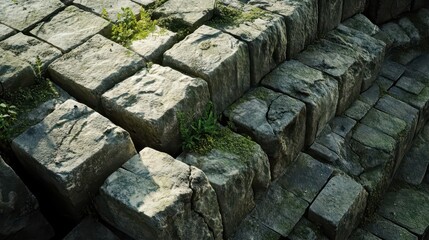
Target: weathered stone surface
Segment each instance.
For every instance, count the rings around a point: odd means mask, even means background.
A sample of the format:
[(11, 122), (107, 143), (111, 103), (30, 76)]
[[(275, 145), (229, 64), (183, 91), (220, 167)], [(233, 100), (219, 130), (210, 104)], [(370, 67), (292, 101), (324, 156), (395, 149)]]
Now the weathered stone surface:
[(338, 83), (330, 77), (325, 75), (321, 72), (306, 66), (300, 62), (292, 60), (284, 63), (277, 68), (263, 79), (262, 84), (267, 87), (286, 94), (299, 100), (306, 104), (307, 119), (306, 128), (306, 137), (305, 144), (309, 146), (327, 123), (331, 119), (335, 116), (338, 99)]
[(422, 50), (420, 49), (412, 48), (409, 48), (405, 49), (393, 49), (390, 53), (389, 59), (392, 61), (396, 62), (405, 66), (411, 62), (413, 60), (419, 56), (422, 55)]
[(190, 77), (168, 67), (164, 67), (154, 64), (151, 68), (144, 69), (133, 76), (118, 84), (102, 96), (102, 104), (103, 110), (110, 119), (126, 129), (131, 135), (138, 149), (148, 146), (158, 150), (172, 154), (176, 154), (179, 150), (181, 146), (181, 141), (179, 131), (179, 125), (178, 114), (197, 117), (201, 115), (209, 101), (209, 90), (206, 82), (200, 79)]
[(425, 87), (421, 92), (419, 95), (416, 95), (403, 90), (395, 86), (389, 89), (389, 94), (394, 97), (406, 103), (419, 110), (420, 113), (419, 122), (417, 125), (417, 129), (420, 129), (421, 127), (429, 116), (429, 87)]
[(260, 203), (259, 203), (251, 214), (254, 217), (260, 221), (266, 226), (281, 234), (284, 237), (288, 236), (294, 227), (302, 217), (309, 204), (302, 199), (297, 197), (290, 192), (284, 189), (278, 184), (273, 184), (270, 188), (265, 196)]
[(379, 87), (381, 91), (386, 92), (394, 85), (394, 82), (391, 80), (382, 76), (378, 76), (376, 80), (376, 83)]
[(16, 31), (9, 27), (5, 25), (0, 23), (0, 41), (1, 41), (11, 36), (16, 33)]
[(4, 161), (0, 155), (0, 239), (35, 239), (39, 240), (46, 239), (50, 239), (54, 234), (52, 228), (40, 212), (39, 208), (38, 201), (12, 169)]
[(212, 100), (214, 104), (216, 112), (221, 112), (241, 96), (250, 88), (250, 68), (248, 48), (246, 44), (237, 40), (231, 36), (220, 31), (207, 26), (202, 26), (182, 41), (175, 45), (164, 54), (163, 63), (191, 75), (200, 77), (208, 82)]
[(329, 125), (333, 132), (339, 135), (344, 138), (349, 138), (352, 131), (351, 130), (353, 129), (357, 122), (354, 120), (348, 117), (344, 116), (337, 116), (329, 122)]
[(407, 46), (411, 43), (411, 39), (409, 38), (407, 34), (398, 24), (391, 22), (390, 22), (381, 26), (381, 30), (387, 34), (389, 38), (393, 41), (393, 43), (392, 47), (398, 47), (402, 46), (403, 47)]
[(383, 239), (394, 239), (413, 240), (417, 240), (418, 238), (405, 229), (393, 223), (386, 219), (379, 216), (380, 215), (375, 215), (375, 218), (363, 228), (367, 229), (366, 230), (379, 237)]
[[(407, 65), (407, 67), (414, 70), (415, 71), (417, 71), (425, 75), (427, 79), (428, 77), (429, 79), (429, 54), (424, 54), (416, 58), (411, 62)], [(429, 86), (429, 83), (428, 84)]]
[(165, 17), (173, 19), (180, 19), (184, 23), (188, 25), (193, 28), (197, 28), (203, 24), (206, 21), (212, 18), (215, 5), (215, 0), (190, 0), (186, 1), (178, 0), (169, 0), (159, 7), (153, 12), (156, 17)]
[(328, 0), (324, 1), (319, 1), (318, 4), (318, 12), (319, 16), (318, 23), (318, 29), (319, 35), (322, 35), (337, 27), (340, 23), (342, 19), (343, 1), (344, 0)]
[(420, 43), (421, 38), (418, 30), (414, 25), (412, 21), (408, 18), (406, 17), (402, 17), (398, 22), (399, 26), (404, 30), (410, 39), (410, 42), (412, 45), (416, 45)]
[(1, 87), (2, 91), (6, 91), (7, 92), (16, 90), (21, 87), (29, 86), (35, 82), (36, 77), (34, 72), (31, 66), (26, 62), (17, 57), (16, 55), (9, 51), (4, 50), (0, 48), (0, 74), (1, 72), (0, 79)]
[(385, 77), (391, 80), (396, 82), (402, 75), (405, 71), (406, 68), (402, 65), (392, 61), (386, 60), (383, 64), (381, 70), (380, 75)]
[(272, 91), (266, 88), (260, 87), (248, 93), (236, 103), (226, 110), (225, 114), (237, 129), (239, 133), (243, 133), (249, 136), (262, 147), (270, 159), (270, 164), (271, 174), (273, 179), (278, 177), (283, 173), (285, 169), (298, 155), (301, 150), (304, 146), (306, 122), (306, 115), (305, 104), (286, 95)]
[(419, 30), (420, 36), (424, 39), (429, 37), (429, 33), (427, 29), (428, 29), (429, 25), (429, 9), (427, 8), (421, 8), (417, 13), (412, 16), (410, 16), (410, 18), (417, 28)]
[(101, 188), (99, 196), (96, 200), (96, 207), (101, 216), (112, 225), (136, 239), (222, 239), (222, 224), (216, 195), (207, 178), (203, 172), (195, 167), (191, 167), (179, 161), (164, 153), (145, 147), (139, 154), (133, 157), (107, 179)]
[(354, 16), (357, 16), (358, 14), (363, 12), (365, 8), (366, 0), (344, 0), (343, 4), (342, 15), (342, 21), (343, 21)]
[(288, 235), (287, 239), (294, 240), (305, 240), (303, 239), (311, 240), (309, 239), (318, 240), (328, 240), (328, 239), (322, 232), (319, 228), (319, 227), (315, 225), (305, 218), (302, 218), (295, 226), (291, 233)]
[(57, 58), (61, 56), (61, 51), (56, 48), (33, 37), (27, 36), (21, 33), (19, 33), (1, 42), (0, 43), (0, 47), (4, 49), (12, 52), (17, 55), (21, 59), (30, 63), (31, 65), (36, 66), (37, 58), (40, 58), (43, 70), (46, 69), (49, 64)]
[(352, 179), (344, 176), (337, 176), (332, 178), (310, 206), (308, 216), (311, 221), (321, 225), (327, 235), (332, 239), (346, 239), (360, 221), (366, 205), (367, 193), (363, 187)]
[(107, 228), (102, 224), (95, 219), (88, 217), (84, 219), (83, 219), (75, 228), (62, 239), (66, 240), (77, 240), (84, 239), (105, 240), (119, 240), (120, 238), (114, 234)]
[(362, 120), (361, 123), (365, 124), (368, 126), (378, 130), (392, 137), (396, 140), (401, 141), (401, 138), (403, 138), (406, 127), (406, 122), (389, 114), (383, 112), (374, 108), (372, 108), (368, 113)]
[(176, 37), (176, 33), (170, 31), (166, 29), (156, 26), (155, 31), (149, 34), (145, 39), (133, 41), (131, 44), (130, 48), (137, 53), (145, 58), (147, 61), (160, 62), (162, 61), (162, 56), (164, 52), (171, 48), (177, 41)]
[(402, 13), (409, 11), (411, 6), (412, 0), (369, 0), (367, 8), (369, 9), (367, 13), (374, 22), (378, 24), (388, 21), (396, 17)]
[[(380, 28), (376, 25), (371, 22), (365, 15), (361, 14), (358, 14), (353, 17), (341, 23), (344, 25), (348, 27), (362, 32), (369, 35), (369, 36), (373, 36), (380, 32)], [(344, 7), (348, 6), (344, 2)], [(359, 0), (357, 1), (353, 1), (356, 2), (363, 2)], [(344, 0), (349, 2), (352, 0)]]
[(135, 73), (144, 66), (143, 58), (131, 52), (125, 48), (105, 38), (100, 35), (96, 35), (82, 45), (58, 59), (49, 66), (49, 73), (53, 80), (77, 99), (91, 107), (96, 109), (100, 109), (100, 99), (101, 95), (118, 83)]
[(395, 86), (413, 94), (417, 95), (421, 93), (425, 86), (426, 85), (412, 78), (405, 76), (403, 76), (397, 81)]
[(381, 239), (374, 235), (360, 228), (358, 228), (350, 235), (349, 240), (381, 240)]
[[(40, 23), (34, 29), (30, 31), (33, 35), (57, 47), (63, 51), (67, 52), (78, 46), (97, 33), (104, 33), (107, 29), (109, 25), (108, 21), (102, 18), (73, 6), (70, 6), (52, 18), (47, 22)], [(73, 18), (73, 21), (69, 20)]]
[(429, 225), (429, 196), (424, 193), (409, 189), (401, 189), (394, 192), (388, 192), (385, 196), (382, 202), (378, 211), (378, 214), (394, 223), (403, 227), (414, 234), (418, 235), (420, 237), (424, 234), (426, 230)]
[(374, 106), (382, 95), (382, 93), (379, 86), (376, 84), (375, 84), (370, 87), (370, 88), (360, 94), (362, 95), (359, 96), (359, 100), (365, 103), (371, 105), (369, 106)]
[(117, 14), (122, 12), (121, 8), (130, 8), (136, 16), (140, 12), (141, 6), (137, 4), (130, 0), (74, 0), (73, 3), (81, 8), (88, 10), (98, 15), (102, 15), (103, 11), (107, 12), (107, 17), (113, 21), (117, 21)]
[(60, 203), (69, 214), (78, 217), (89, 200), (91, 195), (95, 194), (107, 176), (117, 169), (123, 163), (135, 154), (134, 146), (127, 132), (113, 124), (108, 120), (84, 105), (72, 100), (68, 100), (60, 106), (40, 123), (30, 128), (25, 132), (13, 140), (12, 147), (23, 166), (36, 177), (41, 179), (45, 187), (50, 188), (53, 196), (57, 198)]
[(132, 1), (137, 3), (143, 6), (149, 6), (157, 1), (155, 0), (132, 0)]
[(250, 0), (248, 3), (278, 14), (283, 16), (286, 20), (288, 49), (287, 54), (288, 58), (293, 58), (309, 44), (313, 42), (317, 37), (318, 19), (318, 0), (288, 0), (284, 1), (268, 0)]
[(296, 161), (289, 167), (283, 176), (278, 179), (278, 184), (288, 191), (310, 203), (311, 203), (326, 183), (331, 175), (333, 171), (331, 168), (324, 164), (317, 161), (310, 156), (302, 152), (298, 157)]
[(368, 104), (359, 100), (357, 100), (345, 111), (344, 115), (353, 119), (357, 121), (360, 121), (368, 112), (371, 108), (371, 105)]
[(39, 1), (35, 0), (19, 0), (15, 1), (2, 1), (0, 4), (0, 22), (13, 28), (20, 31), (25, 31), (30, 29), (37, 23), (41, 21), (49, 16), (54, 13), (60, 10), (64, 5), (60, 1), (54, 0)]
[(281, 235), (273, 230), (267, 227), (258, 220), (249, 215), (242, 222), (235, 233), (233, 237), (229, 238), (232, 240), (239, 240), (248, 239), (259, 240), (257, 239), (264, 240), (277, 240), (281, 238)]
[(367, 147), (372, 148), (383, 151), (383, 152), (393, 154), (395, 149), (396, 143), (395, 139), (388, 135), (378, 130), (371, 128), (364, 124), (358, 124), (353, 133), (352, 139), (357, 141), (363, 145)]

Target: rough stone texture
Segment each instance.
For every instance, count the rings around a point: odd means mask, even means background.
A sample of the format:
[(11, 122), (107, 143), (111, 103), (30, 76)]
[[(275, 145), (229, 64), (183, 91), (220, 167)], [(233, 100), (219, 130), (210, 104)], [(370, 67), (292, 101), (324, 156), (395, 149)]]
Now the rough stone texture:
[[(213, 149), (204, 155), (193, 153), (184, 154), (179, 157), (180, 160), (190, 165), (197, 167), (203, 171), (207, 176), (211, 185), (215, 189), (218, 199), (224, 227), (225, 237), (231, 236), (242, 220), (255, 207), (254, 199), (254, 195), (258, 195), (267, 188), (270, 182), (270, 175), (268, 158), (259, 146), (255, 143), (250, 147), (251, 152), (245, 155), (248, 157), (243, 160), (242, 153), (235, 152), (218, 149)], [(243, 141), (242, 136), (230, 132), (235, 141)]]
[(9, 27), (0, 23), (0, 41), (1, 41), (11, 36), (16, 33), (16, 31)]
[(395, 86), (416, 95), (420, 94), (423, 89), (424, 89), (425, 85), (417, 80), (406, 76), (403, 76), (397, 81)]
[(287, 239), (292, 240), (303, 240), (305, 239), (310, 240), (310, 239), (317, 240), (328, 240), (328, 238), (324, 235), (319, 227), (315, 225), (305, 218), (302, 218), (295, 226), (291, 233), (288, 235)]
[(393, 43), (392, 47), (403, 47), (407, 46), (411, 43), (411, 39), (409, 38), (407, 34), (398, 24), (391, 22), (390, 22), (381, 26), (381, 30), (387, 34), (389, 38), (393, 41)]
[(276, 232), (273, 230), (267, 227), (259, 221), (253, 218), (252, 216), (248, 215), (242, 222), (235, 233), (233, 237), (229, 238), (232, 240), (244, 240), (242, 239), (256, 240), (260, 239), (267, 240), (277, 240), (281, 238), (281, 235)]
[(398, 63), (392, 61), (386, 60), (383, 64), (381, 70), (380, 75), (385, 77), (391, 80), (396, 82), (402, 75), (405, 72), (406, 68), (402, 65)]
[(0, 76), (1, 90), (7, 92), (14, 91), (21, 87), (29, 86), (35, 82), (36, 77), (34, 72), (32, 68), (29, 63), (25, 62), (16, 56), (16, 55), (9, 51), (4, 50), (0, 48), (0, 71), (1, 75)]
[[(370, 36), (373, 36), (380, 32), (380, 28), (376, 25), (371, 22), (365, 15), (361, 14), (358, 14), (348, 19), (341, 23), (344, 25), (348, 27), (362, 32)], [(358, 0), (353, 2), (363, 2)], [(344, 2), (344, 7), (347, 6)], [(351, 0), (344, 0), (347, 1), (353, 1)]]
[(149, 34), (145, 39), (133, 41), (131, 44), (130, 48), (137, 53), (142, 56), (148, 61), (157, 62), (162, 62), (162, 56), (164, 52), (171, 48), (177, 41), (176, 37), (176, 33), (170, 31), (166, 29), (156, 26), (155, 31)]
[(172, 154), (176, 154), (179, 150), (181, 146), (181, 141), (179, 131), (179, 122), (177, 116), (180, 114), (197, 118), (201, 115), (209, 101), (209, 90), (206, 82), (200, 79), (192, 78), (168, 67), (164, 67), (155, 64), (148, 69), (144, 69), (133, 76), (118, 84), (102, 96), (102, 104), (103, 110), (110, 119), (126, 129), (131, 135), (138, 149), (148, 146), (152, 148)]
[(34, 177), (40, 178), (44, 186), (48, 188), (53, 195), (70, 215), (78, 217), (82, 214), (83, 207), (89, 202), (91, 194), (95, 194), (107, 176), (117, 169), (123, 163), (136, 153), (129, 134), (86, 106), (73, 100), (68, 100), (60, 106), (40, 123), (30, 128), (25, 132), (12, 141), (12, 147), (19, 160), (26, 170), (32, 173)]
[(338, 83), (330, 77), (325, 75), (321, 72), (307, 66), (297, 61), (292, 60), (284, 63), (277, 68), (263, 79), (262, 84), (267, 87), (283, 93), (295, 98), (305, 103), (307, 115), (306, 120), (306, 137), (305, 144), (309, 146), (327, 123), (331, 119), (335, 116), (338, 99)]
[(222, 239), (222, 223), (215, 191), (211, 187), (207, 178), (203, 172), (195, 167), (191, 167), (179, 161), (164, 153), (145, 147), (139, 154), (133, 157), (107, 179), (100, 190), (100, 194), (96, 201), (96, 207), (101, 216), (112, 225), (136, 239)]
[(120, 240), (120, 238), (114, 234), (107, 228), (102, 224), (95, 219), (88, 217), (84, 219), (74, 228), (74, 229), (63, 238), (63, 240), (79, 240), (83, 239), (104, 240)]
[(215, 5), (215, 0), (190, 0), (186, 1), (178, 0), (169, 0), (159, 7), (154, 11), (154, 16), (159, 17), (164, 17), (174, 19), (180, 19), (184, 23), (189, 26), (193, 28), (197, 28), (203, 24), (206, 21), (212, 18)]
[(410, 189), (405, 188), (394, 192), (388, 192), (385, 196), (382, 202), (378, 211), (378, 214), (394, 223), (403, 227), (414, 234), (420, 237), (424, 234), (426, 230), (429, 225), (429, 197), (427, 194)]
[(122, 12), (121, 8), (130, 8), (135, 15), (139, 14), (141, 7), (139, 4), (137, 4), (130, 0), (74, 0), (73, 3), (81, 8), (88, 10), (98, 15), (102, 14), (103, 10), (105, 10), (107, 14), (107, 17), (113, 21), (117, 21), (117, 14)]
[(394, 82), (389, 79), (382, 76), (378, 76), (376, 80), (376, 83), (379, 87), (381, 91), (386, 92), (394, 85)]
[(379, 86), (376, 84), (374, 84), (367, 90), (361, 93), (360, 97), (359, 95), (359, 100), (365, 103), (371, 105), (369, 106), (374, 106), (382, 95), (382, 93)]
[(398, 22), (399, 26), (404, 30), (410, 39), (412, 45), (416, 45), (420, 43), (421, 38), (418, 30), (414, 25), (414, 24), (409, 18), (405, 17), (402, 17)]
[(149, 6), (157, 1), (155, 0), (132, 0), (132, 1), (137, 3), (143, 6)]
[(288, 49), (287, 54), (288, 58), (293, 58), (309, 44), (313, 42), (317, 37), (318, 19), (318, 0), (287, 0), (283, 1), (271, 0), (250, 0), (248, 3), (278, 14), (283, 16), (286, 20)]
[(109, 25), (108, 21), (91, 13), (82, 10), (74, 6), (70, 6), (46, 22), (39, 24), (34, 29), (30, 31), (33, 35), (57, 47), (63, 51), (67, 52), (81, 44), (94, 35), (98, 33), (104, 33), (107, 29)]
[(366, 0), (344, 0), (343, 4), (342, 15), (342, 21), (343, 21), (354, 16), (358, 15), (358, 14), (363, 12), (365, 8), (366, 2)]
[(374, 235), (360, 228), (358, 228), (350, 235), (349, 240), (381, 240), (381, 239)]
[(251, 214), (254, 217), (260, 221), (266, 226), (281, 234), (284, 237), (288, 236), (298, 222), (302, 217), (309, 204), (302, 199), (297, 197), (277, 184), (273, 184), (270, 188), (267, 193)]
[(6, 164), (0, 156), (0, 239), (37, 239), (35, 240), (50, 239), (53, 235), (53, 229), (40, 212), (39, 208), (38, 201), (12, 169)]
[(351, 131), (356, 124), (356, 121), (348, 117), (344, 116), (338, 116), (336, 117), (330, 121), (329, 125), (333, 132), (339, 135), (344, 138), (349, 138), (352, 131)]
[(310, 206), (308, 216), (311, 221), (321, 225), (327, 235), (332, 239), (346, 239), (360, 221), (366, 206), (367, 193), (363, 187), (352, 179), (344, 176), (337, 176), (332, 178)]
[(64, 55), (49, 66), (49, 73), (53, 80), (77, 99), (82, 102), (95, 109), (100, 109), (100, 99), (101, 95), (118, 83), (135, 73), (144, 66), (143, 58), (131, 52), (125, 48), (105, 38), (100, 35), (96, 35), (82, 45), (70, 52)]
[(343, 1), (344, 0), (319, 0), (318, 5), (318, 15), (319, 13), (318, 28), (319, 36), (323, 35), (324, 34), (337, 27), (340, 23), (342, 19)]
[[(407, 67), (414, 70), (415, 71), (417, 71), (425, 75), (425, 77), (429, 79), (429, 54), (424, 54), (416, 58), (411, 62), (407, 65)], [(426, 84), (429, 85), (429, 82)]]
[(393, 223), (386, 219), (379, 216), (380, 215), (375, 215), (375, 217), (371, 222), (366, 225), (365, 226), (366, 231), (367, 230), (378, 237), (382, 238), (383, 239), (390, 239), (417, 240), (418, 238), (405, 229)]
[(280, 185), (285, 189), (294, 194), (294, 195), (303, 199), (310, 203), (311, 203), (326, 183), (331, 175), (333, 171), (330, 167), (314, 159), (310, 156), (302, 152), (298, 157), (296, 161), (288, 168), (286, 172), (283, 176), (279, 178), (278, 183)]
[(18, 0), (16, 1), (2, 1), (0, 4), (0, 22), (13, 28), (20, 31), (25, 31), (30, 29), (37, 23), (41, 21), (49, 16), (54, 13), (60, 10), (64, 5), (60, 1), (56, 0), (48, 0), (44, 1), (32, 0)]
[(360, 121), (368, 112), (371, 108), (371, 105), (368, 104), (359, 100), (357, 100), (345, 111), (344, 115), (353, 119), (357, 121)]
[(374, 22), (378, 24), (388, 21), (396, 17), (402, 13), (409, 11), (411, 6), (412, 0), (368, 0), (368, 5), (367, 7), (368, 11), (367, 13)]
[(220, 113), (241, 96), (250, 88), (250, 65), (248, 48), (246, 44), (237, 40), (231, 36), (220, 31), (207, 26), (202, 26), (193, 33), (187, 36), (184, 40), (173, 46), (173, 48), (164, 53), (163, 63), (191, 75), (200, 77), (208, 82), (212, 100), (214, 104), (216, 112)]
[(27, 36), (21, 33), (19, 33), (1, 42), (0, 43), (0, 47), (4, 49), (12, 52), (18, 56), (18, 57), (34, 66), (36, 65), (37, 57), (39, 57), (42, 64), (43, 70), (45, 70), (49, 64), (57, 58), (61, 56), (61, 51), (54, 47), (33, 37)]
[(270, 164), (271, 174), (273, 179), (279, 177), (290, 163), (295, 159), (304, 146), (306, 122), (306, 115), (305, 104), (284, 94), (278, 93), (268, 89), (260, 87), (248, 93), (236, 103), (226, 110), (225, 114), (234, 125), (239, 133), (243, 133), (249, 136), (262, 147), (270, 159)]

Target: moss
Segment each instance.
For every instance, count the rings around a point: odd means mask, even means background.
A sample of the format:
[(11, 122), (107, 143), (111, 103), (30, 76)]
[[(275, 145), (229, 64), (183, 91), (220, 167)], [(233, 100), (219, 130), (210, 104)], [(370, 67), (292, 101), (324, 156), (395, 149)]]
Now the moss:
[(221, 4), (218, 4), (215, 9), (214, 13), (214, 17), (207, 24), (214, 27), (219, 26), (237, 26), (243, 23), (247, 22), (251, 22), (262, 17), (268, 17), (267, 12), (259, 8), (255, 7), (248, 11), (242, 11), (236, 8), (230, 6), (226, 6)]
[(166, 17), (158, 19), (158, 25), (171, 31), (176, 33), (177, 35), (176, 36), (178, 40), (181, 40), (191, 33), (192, 31), (191, 27), (187, 25), (187, 23), (181, 19), (172, 17)]

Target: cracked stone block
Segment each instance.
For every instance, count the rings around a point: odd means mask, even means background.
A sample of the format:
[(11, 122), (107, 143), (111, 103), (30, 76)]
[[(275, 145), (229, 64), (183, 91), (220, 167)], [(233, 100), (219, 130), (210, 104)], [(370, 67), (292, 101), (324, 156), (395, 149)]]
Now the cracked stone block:
[(324, 164), (316, 160), (310, 156), (304, 153), (301, 153), (293, 164), (289, 166), (287, 170), (283, 176), (279, 178), (278, 183), (279, 185), (296, 196), (301, 198), (311, 203), (326, 183), (333, 172), (331, 168)]
[(349, 177), (339, 175), (332, 178), (320, 193), (311, 205), (309, 209), (308, 216), (311, 221), (322, 226), (322, 228), (329, 238), (334, 239), (347, 239), (347, 238), (358, 224), (359, 224), (366, 206), (366, 202), (368, 194), (362, 186)]
[(49, 239), (53, 237), (54, 233), (52, 228), (41, 213), (39, 209), (39, 205), (37, 200), (10, 166), (8, 166), (0, 155), (0, 213), (2, 217), (0, 219), (0, 239), (34, 239), (38, 240)]
[(419, 238), (418, 237), (414, 235), (407, 230), (400, 226), (399, 226), (384, 218), (379, 216), (380, 215), (375, 215), (375, 217), (372, 221), (365, 225), (365, 229), (375, 235), (383, 239), (397, 239), (412, 240), (416, 240)]
[(368, 10), (367, 15), (369, 15), (372, 20), (377, 24), (383, 23), (395, 18), (402, 13), (410, 11), (412, 0), (369, 0), (367, 8)]
[(47, 21), (37, 25), (30, 33), (39, 38), (49, 43), (58, 48), (63, 52), (67, 52), (83, 43), (97, 33), (104, 34), (109, 27), (110, 22), (93, 14), (80, 9), (74, 6), (70, 6)]
[(150, 33), (146, 38), (140, 40), (132, 41), (130, 48), (132, 50), (143, 57), (148, 61), (157, 62), (161, 62), (163, 54), (174, 45), (177, 41), (177, 34), (166, 29), (156, 26), (155, 32)]
[(292, 61), (288, 61), (280, 65), (263, 79), (262, 85), (279, 92), (286, 94), (303, 102), (306, 104), (306, 113), (307, 111), (306, 122), (305, 145), (308, 146), (312, 144), (317, 135), (321, 132), (324, 127), (335, 115), (338, 99), (338, 83), (332, 78), (315, 69), (309, 67), (297, 61), (293, 60)]
[(0, 80), (2, 91), (8, 92), (10, 91), (14, 91), (22, 87), (30, 86), (35, 83), (36, 76), (30, 64), (22, 60), (14, 54), (12, 52), (4, 50), (0, 48)]
[(411, 40), (407, 34), (397, 23), (390, 22), (381, 26), (381, 30), (387, 34), (389, 38), (393, 41), (393, 43), (392, 47), (405, 47), (410, 45), (411, 44)]
[(406, 229), (420, 238), (424, 235), (426, 230), (429, 225), (429, 196), (425, 193), (410, 189), (404, 188), (393, 192), (388, 192), (381, 203), (378, 212), (379, 215)]
[(0, 41), (1, 41), (8, 38), (9, 37), (15, 34), (16, 32), (15, 30), (5, 25), (0, 23)]
[(216, 112), (220, 113), (245, 93), (250, 88), (250, 65), (248, 48), (246, 44), (225, 33), (207, 26), (202, 26), (193, 33), (189, 35), (182, 41), (175, 45), (171, 49), (164, 53), (163, 63), (173, 68), (177, 69), (193, 76), (199, 77), (207, 81), (211, 95), (211, 99), (214, 105)]
[(295, 196), (294, 194), (284, 189), (279, 184), (272, 184), (265, 196), (250, 215), (259, 220), (264, 225), (275, 231), (285, 237), (289, 235), (295, 226), (303, 216), (309, 204), (304, 200)]
[(152, 148), (172, 154), (176, 154), (180, 150), (181, 144), (181, 140), (179, 132), (179, 121), (177, 115), (181, 113), (187, 116), (192, 116), (196, 117), (201, 116), (209, 100), (209, 92), (207, 84), (204, 80), (190, 77), (168, 67), (165, 67), (155, 64), (148, 69), (144, 69), (120, 83), (102, 95), (101, 100), (103, 110), (110, 119), (128, 131), (136, 144), (138, 149), (148, 146)]
[(358, 228), (350, 235), (349, 240), (383, 240), (379, 238), (371, 233), (360, 228)]
[(74, 97), (80, 101), (95, 109), (100, 109), (100, 96), (110, 89), (116, 84), (131, 76), (145, 66), (143, 58), (122, 46), (107, 39), (100, 35), (96, 35), (87, 42), (61, 57), (51, 64), (48, 69), (51, 78)]
[[(365, 15), (361, 14), (358, 14), (342, 22), (342, 24), (348, 27), (362, 32), (370, 36), (374, 36), (378, 33), (380, 32), (380, 28), (376, 25), (371, 22)], [(344, 0), (347, 1), (351, 1), (353, 0)], [(353, 1), (355, 2), (361, 2), (359, 1)], [(346, 4), (343, 5), (346, 6)]]
[(337, 80), (339, 93), (337, 109), (337, 115), (339, 115), (345, 111), (358, 97), (362, 86), (363, 76), (361, 69), (362, 65), (357, 56), (355, 55), (349, 55), (350, 51), (345, 51), (343, 46), (323, 40), (313, 45), (308, 46), (305, 51), (301, 52), (297, 57), (297, 60), (307, 65), (323, 72), (331, 76)]
[(136, 239), (222, 239), (222, 223), (216, 194), (204, 173), (198, 169), (176, 160), (167, 154), (146, 147), (138, 154), (134, 156), (119, 169), (107, 178), (100, 190), (100, 194), (96, 199), (96, 207), (101, 217), (112, 225)]
[(420, 43), (421, 39), (420, 34), (418, 30), (414, 24), (409, 18), (405, 17), (402, 17), (398, 22), (399, 26), (404, 30), (410, 39), (410, 43), (413, 45), (416, 45)]
[(353, 17), (359, 15), (365, 10), (366, 0), (344, 0), (343, 4), (342, 15), (342, 21)]
[(231, 236), (248, 213), (255, 207), (254, 196), (258, 196), (267, 189), (270, 182), (270, 174), (268, 158), (259, 145), (237, 134), (233, 133), (226, 129), (228, 133), (226, 137), (214, 140), (221, 142), (233, 142), (239, 145), (248, 145), (246, 148), (248, 152), (243, 157), (243, 152), (232, 149), (214, 148), (207, 153), (202, 154), (194, 153), (183, 153), (178, 159), (190, 165), (201, 169), (207, 176), (211, 185), (216, 192), (222, 217), (225, 235), (226, 238)]
[(359, 121), (363, 118), (365, 117), (365, 116), (371, 108), (371, 105), (368, 104), (359, 100), (357, 100), (345, 111), (344, 115), (353, 119), (357, 121)]
[(28, 36), (21, 33), (19, 33), (1, 42), (0, 43), (0, 47), (4, 49), (12, 52), (17, 55), (21, 59), (30, 63), (31, 65), (36, 66), (37, 64), (37, 57), (39, 57), (42, 64), (42, 69), (47, 69), (47, 66), (57, 58), (61, 56), (61, 51), (54, 47), (33, 37)]
[(339, 25), (342, 19), (343, 9), (343, 0), (319, 0), (318, 5), (318, 12), (319, 16), (318, 23), (318, 28), (319, 36), (321, 36), (326, 33), (335, 28)]
[(54, 13), (59, 11), (64, 5), (60, 1), (54, 0), (39, 1), (37, 0), (17, 0), (15, 1), (2, 1), (0, 4), (0, 22), (6, 25), (19, 31), (26, 31), (32, 28), (39, 22), (47, 18)]
[(328, 240), (328, 239), (323, 233), (320, 228), (305, 218), (302, 218), (295, 226), (291, 233), (288, 235), (287, 239), (294, 240), (312, 239), (323, 240)]
[(74, 0), (72, 3), (81, 8), (89, 11), (97, 15), (102, 15), (104, 10), (107, 15), (106, 17), (113, 21), (117, 21), (117, 14), (122, 12), (121, 8), (130, 8), (135, 15), (139, 14), (142, 6), (130, 0)]
[(288, 47), (287, 48), (287, 58), (293, 58), (307, 46), (315, 40), (317, 36), (318, 20), (319, 17), (318, 12), (318, 0), (287, 0), (283, 1), (271, 0), (252, 0), (248, 3), (280, 15), (284, 17), (286, 21)]
[(238, 132), (249, 136), (262, 147), (270, 159), (270, 166), (272, 178), (274, 179), (280, 176), (286, 168), (298, 155), (301, 150), (304, 146), (305, 136), (306, 113), (305, 104), (295, 99), (283, 94), (275, 92), (266, 88), (260, 87), (249, 92), (225, 111), (225, 114), (237, 129)]
[(267, 227), (258, 220), (248, 215), (242, 222), (235, 233), (233, 237), (229, 238), (232, 240), (255, 239), (273, 240), (277, 240), (281, 238), (281, 235), (273, 230)]
[(388, 60), (386, 60), (383, 64), (380, 73), (380, 75), (389, 79), (396, 82), (403, 74), (405, 72), (406, 68), (402, 65), (398, 63)]
[(81, 221), (74, 229), (63, 238), (65, 240), (76, 240), (83, 239), (104, 240), (120, 240), (120, 238), (113, 233), (101, 223), (95, 219), (93, 218), (87, 217)]
[(186, 1), (178, 0), (169, 0), (163, 4), (159, 7), (155, 9), (153, 15), (157, 18), (163, 18), (178, 19), (190, 27), (195, 29), (201, 26), (207, 21), (212, 18), (215, 5), (215, 0), (190, 0)]
[[(249, 49), (250, 65), (250, 79), (253, 86), (258, 85), (262, 78), (278, 65), (286, 60), (287, 44), (286, 24), (284, 18), (276, 14), (273, 14), (263, 10), (258, 11), (262, 11), (261, 16), (251, 21), (246, 21), (238, 25), (234, 24), (212, 24), (211, 26), (228, 33), (242, 41), (247, 43)], [(252, 14), (256, 7), (248, 7), (241, 6), (236, 10), (244, 12), (242, 14)]]
[(91, 195), (96, 193), (106, 178), (137, 152), (127, 132), (113, 124), (107, 119), (86, 106), (73, 100), (69, 100), (61, 105), (41, 122), (29, 129), (12, 141), (12, 148), (25, 169), (41, 181), (44, 187), (48, 188), (52, 196), (57, 200), (64, 210), (74, 218), (80, 217), (83, 213), (83, 209), (89, 203)]
[[(407, 65), (408, 68), (421, 73), (422, 74), (427, 78), (429, 79), (429, 54), (424, 54), (416, 58)], [(429, 82), (426, 84), (429, 85)]]

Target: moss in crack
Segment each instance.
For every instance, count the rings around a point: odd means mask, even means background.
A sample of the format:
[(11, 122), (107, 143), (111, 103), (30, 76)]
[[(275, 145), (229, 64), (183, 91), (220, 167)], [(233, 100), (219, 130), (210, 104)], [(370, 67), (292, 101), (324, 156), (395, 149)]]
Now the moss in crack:
[(237, 26), (243, 23), (248, 22), (252, 22), (257, 19), (262, 18), (271, 18), (267, 13), (267, 12), (257, 7), (252, 8), (248, 11), (243, 11), (234, 7), (228, 6), (221, 4), (217, 4), (214, 13), (214, 17), (207, 23), (209, 26), (216, 27), (233, 26)]
[(192, 32), (192, 28), (185, 22), (181, 19), (176, 18), (172, 17), (164, 17), (157, 20), (160, 27), (165, 28), (177, 34), (176, 36), (178, 40), (182, 40), (184, 38)]

